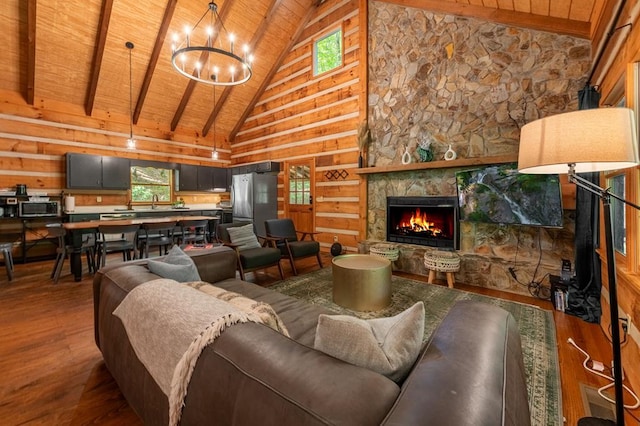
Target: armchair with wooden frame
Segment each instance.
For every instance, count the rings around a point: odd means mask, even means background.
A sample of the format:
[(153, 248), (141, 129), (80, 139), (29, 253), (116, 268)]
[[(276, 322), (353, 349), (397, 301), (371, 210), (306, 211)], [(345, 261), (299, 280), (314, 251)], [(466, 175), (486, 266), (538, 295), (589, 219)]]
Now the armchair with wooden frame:
[(245, 280), (245, 273), (261, 269), (265, 269), (277, 265), (281, 279), (284, 279), (284, 273), (280, 263), (281, 257), (281, 253), (279, 249), (271, 245), (270, 239), (254, 235), (257, 242), (253, 242), (248, 248), (245, 244), (240, 245), (233, 242), (233, 237), (229, 234), (238, 232), (242, 227), (246, 227), (247, 223), (226, 223), (217, 225), (216, 234), (219, 241), (235, 250), (237, 254), (237, 266), (242, 280)]
[[(284, 219), (271, 219), (265, 221), (265, 228), (268, 238), (274, 239), (277, 247), (280, 249), (282, 256), (289, 259), (294, 275), (297, 275), (297, 270), (295, 266), (295, 260), (313, 256), (316, 256), (320, 268), (323, 268), (320, 252), (320, 244), (315, 239), (314, 235), (318, 234), (318, 232), (302, 231), (297, 231), (293, 222), (291, 219), (286, 218)], [(308, 235), (309, 239), (305, 239)]]

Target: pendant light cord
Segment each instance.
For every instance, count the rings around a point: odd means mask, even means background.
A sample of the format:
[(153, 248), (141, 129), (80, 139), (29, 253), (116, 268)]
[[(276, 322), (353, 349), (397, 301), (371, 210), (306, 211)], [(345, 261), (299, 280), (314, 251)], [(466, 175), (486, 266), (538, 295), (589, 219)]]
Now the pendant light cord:
[(134, 44), (128, 41), (125, 45), (129, 50), (129, 102), (129, 107), (130, 129), (130, 140), (133, 140), (133, 126), (132, 103), (132, 49), (134, 48)]

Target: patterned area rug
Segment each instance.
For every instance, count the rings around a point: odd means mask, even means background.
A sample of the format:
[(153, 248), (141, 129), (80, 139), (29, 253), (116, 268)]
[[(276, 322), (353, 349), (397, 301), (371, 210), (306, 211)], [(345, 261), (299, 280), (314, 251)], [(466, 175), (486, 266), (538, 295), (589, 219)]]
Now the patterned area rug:
[(278, 292), (319, 305), (339, 314), (347, 314), (366, 319), (380, 317), (392, 316), (411, 306), (416, 300), (423, 300), (425, 304), (425, 341), (441, 321), (454, 303), (460, 300), (477, 300), (502, 307), (513, 315), (519, 324), (526, 373), (532, 424), (536, 426), (546, 425), (551, 426), (562, 425), (561, 392), (558, 370), (558, 358), (553, 313), (534, 306), (499, 299), (421, 282), (395, 276), (392, 277), (392, 302), (386, 309), (374, 312), (360, 312), (341, 307), (332, 302), (332, 275), (331, 268), (325, 268), (314, 272), (285, 280), (269, 287)]

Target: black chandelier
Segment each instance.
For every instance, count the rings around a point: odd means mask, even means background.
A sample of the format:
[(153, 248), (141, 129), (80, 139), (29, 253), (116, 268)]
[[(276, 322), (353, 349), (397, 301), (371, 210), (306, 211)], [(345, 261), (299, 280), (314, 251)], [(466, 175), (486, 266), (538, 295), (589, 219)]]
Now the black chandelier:
[[(252, 75), (253, 56), (249, 52), (249, 45), (244, 45), (241, 56), (235, 53), (235, 36), (227, 31), (218, 13), (218, 5), (213, 1), (208, 4), (207, 10), (192, 28), (186, 27), (181, 41), (179, 33), (173, 36), (171, 60), (174, 68), (181, 74), (189, 78), (206, 84), (226, 86), (232, 86), (242, 84), (248, 81)], [(208, 25), (203, 24), (208, 14)], [(224, 42), (228, 48), (223, 47)]]

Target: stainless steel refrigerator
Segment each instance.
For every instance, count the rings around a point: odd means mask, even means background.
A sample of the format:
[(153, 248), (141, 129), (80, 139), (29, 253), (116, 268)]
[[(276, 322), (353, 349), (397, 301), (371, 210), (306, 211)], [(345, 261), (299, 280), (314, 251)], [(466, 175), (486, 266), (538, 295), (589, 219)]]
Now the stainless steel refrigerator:
[(264, 224), (265, 219), (277, 219), (277, 175), (264, 173), (250, 173), (248, 174), (234, 175), (232, 178), (232, 186), (231, 190), (233, 215), (233, 222), (241, 222), (254, 223), (255, 228), (257, 235), (266, 236)]

